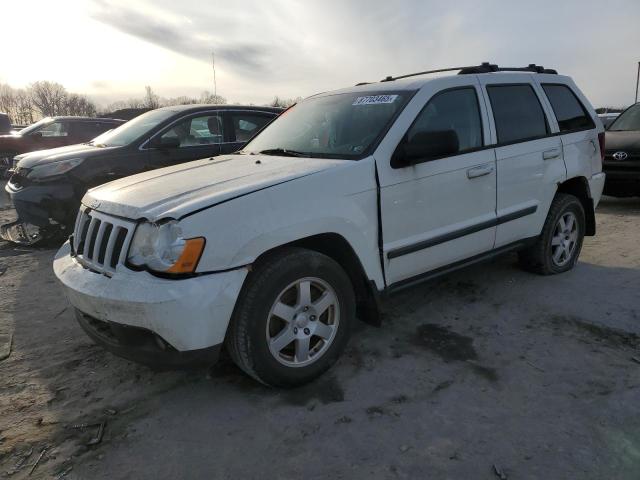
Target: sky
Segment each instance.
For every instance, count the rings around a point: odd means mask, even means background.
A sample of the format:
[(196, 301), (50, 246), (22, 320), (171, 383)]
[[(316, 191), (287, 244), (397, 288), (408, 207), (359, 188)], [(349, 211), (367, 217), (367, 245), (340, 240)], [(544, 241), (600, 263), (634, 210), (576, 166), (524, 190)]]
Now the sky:
[(640, 0), (535, 0), (467, 0), (443, 1), (421, 0), (179, 0), (0, 0), (4, 40), (8, 39), (16, 48), (0, 49), (0, 82), (19, 88), (41, 79), (59, 82), (72, 92), (85, 94), (101, 105), (144, 95), (146, 84), (162, 97), (199, 96), (201, 92), (214, 89), (211, 51), (215, 53), (217, 92), (233, 103), (267, 104), (275, 96), (293, 98), (402, 74), (434, 68), (477, 64), (485, 60), (505, 66), (523, 66), (534, 62), (572, 76), (594, 106), (623, 106), (633, 102), (640, 49)]

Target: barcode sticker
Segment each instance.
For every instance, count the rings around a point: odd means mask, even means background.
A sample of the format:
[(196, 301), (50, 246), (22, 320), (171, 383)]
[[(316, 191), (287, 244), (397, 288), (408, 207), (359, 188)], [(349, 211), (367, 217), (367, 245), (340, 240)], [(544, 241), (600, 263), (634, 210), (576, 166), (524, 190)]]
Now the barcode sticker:
[(394, 102), (399, 95), (376, 95), (374, 96), (367, 96), (357, 97), (353, 103), (354, 106), (359, 105), (389, 104)]

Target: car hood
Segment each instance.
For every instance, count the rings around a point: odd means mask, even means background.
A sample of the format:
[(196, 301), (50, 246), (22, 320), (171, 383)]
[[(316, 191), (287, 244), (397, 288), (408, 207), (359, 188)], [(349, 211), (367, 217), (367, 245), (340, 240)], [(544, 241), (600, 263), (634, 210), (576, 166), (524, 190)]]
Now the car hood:
[(624, 151), (628, 153), (636, 152), (640, 152), (640, 131), (606, 131), (605, 138), (605, 149), (607, 153), (614, 153), (618, 151)]
[(259, 190), (344, 164), (345, 160), (318, 159), (298, 157), (282, 157), (258, 155), (233, 155), (196, 161), (134, 175), (126, 178), (114, 181), (90, 190), (83, 199), (83, 204), (99, 211), (132, 219), (146, 218), (151, 221), (167, 218), (177, 219), (189, 213)]
[(69, 159), (76, 158), (86, 158), (97, 155), (106, 151), (106, 150), (119, 147), (102, 148), (87, 144), (76, 144), (67, 146), (27, 153), (22, 155), (19, 161), (19, 168), (30, 169), (40, 165)]

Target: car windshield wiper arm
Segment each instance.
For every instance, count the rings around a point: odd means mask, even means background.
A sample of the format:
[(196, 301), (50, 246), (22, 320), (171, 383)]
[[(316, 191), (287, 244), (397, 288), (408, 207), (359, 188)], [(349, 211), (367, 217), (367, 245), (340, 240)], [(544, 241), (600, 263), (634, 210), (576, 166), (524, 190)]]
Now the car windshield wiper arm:
[(310, 154), (293, 150), (286, 149), (282, 148), (274, 148), (270, 149), (266, 149), (258, 152), (258, 154), (271, 155), (287, 156), (296, 157), (310, 157)]

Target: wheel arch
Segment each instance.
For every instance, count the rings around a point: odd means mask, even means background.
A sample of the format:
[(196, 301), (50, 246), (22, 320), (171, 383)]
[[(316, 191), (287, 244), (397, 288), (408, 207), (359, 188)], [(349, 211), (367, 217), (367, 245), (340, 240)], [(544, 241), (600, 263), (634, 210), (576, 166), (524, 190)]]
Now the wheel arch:
[(557, 193), (559, 192), (573, 195), (579, 199), (584, 209), (586, 226), (585, 233), (586, 236), (595, 236), (596, 230), (595, 209), (593, 200), (591, 197), (588, 180), (584, 177), (581, 176), (568, 179), (558, 185)]
[(293, 247), (303, 248), (321, 253), (335, 260), (347, 273), (352, 283), (356, 296), (357, 316), (362, 320), (374, 326), (381, 326), (381, 315), (379, 294), (375, 282), (367, 277), (364, 267), (352, 246), (343, 236), (337, 233), (323, 233), (309, 236), (280, 245), (264, 252), (256, 258), (252, 265), (256, 265), (266, 261), (273, 255), (285, 249)]

